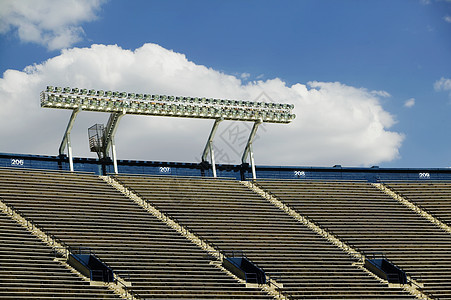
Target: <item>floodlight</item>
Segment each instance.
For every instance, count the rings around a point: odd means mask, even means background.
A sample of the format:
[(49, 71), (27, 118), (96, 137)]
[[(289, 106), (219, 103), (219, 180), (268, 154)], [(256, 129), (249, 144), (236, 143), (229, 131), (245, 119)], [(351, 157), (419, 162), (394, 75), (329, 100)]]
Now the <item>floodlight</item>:
[[(67, 87), (63, 89), (59, 87), (48, 86), (41, 94), (41, 107), (76, 109), (80, 108), (84, 110), (125, 113), (132, 114), (157, 115), (172, 115), (180, 117), (201, 118), (207, 118), (211, 119), (222, 118), (229, 120), (256, 121), (279, 123), (290, 123), (296, 116), (290, 112), (295, 107), (291, 104), (268, 103), (209, 98), (188, 97), (129, 93), (123, 92), (115, 92), (99, 90), (71, 88)], [(174, 107), (168, 103), (179, 103)]]

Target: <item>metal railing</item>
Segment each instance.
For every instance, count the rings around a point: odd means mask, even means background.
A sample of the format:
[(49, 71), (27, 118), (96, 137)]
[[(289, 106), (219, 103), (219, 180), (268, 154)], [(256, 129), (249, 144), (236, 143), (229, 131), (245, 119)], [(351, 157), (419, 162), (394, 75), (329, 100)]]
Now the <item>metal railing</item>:
[[(410, 286), (415, 286), (415, 288), (428, 297), (432, 299), (439, 299), (430, 293), (424, 290), (424, 286), (423, 288), (414, 281), (418, 281), (418, 278), (416, 279), (409, 275), (396, 264), (385, 255), (385, 253), (381, 252), (362, 252), (363, 255), (367, 258), (372, 259), (376, 259), (378, 258), (387, 260), (390, 263), (394, 265), (407, 275), (407, 284), (412, 285)], [(400, 274), (388, 273), (387, 276), (392, 276), (392, 278), (398, 279)], [(420, 277), (420, 281), (422, 281), (421, 275)]]

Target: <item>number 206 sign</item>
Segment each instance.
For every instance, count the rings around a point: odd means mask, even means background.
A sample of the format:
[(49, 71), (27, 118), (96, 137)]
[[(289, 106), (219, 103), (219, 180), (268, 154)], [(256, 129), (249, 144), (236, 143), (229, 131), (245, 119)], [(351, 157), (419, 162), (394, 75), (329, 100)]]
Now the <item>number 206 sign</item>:
[(22, 159), (11, 159), (11, 166), (23, 166), (24, 164), (24, 160)]

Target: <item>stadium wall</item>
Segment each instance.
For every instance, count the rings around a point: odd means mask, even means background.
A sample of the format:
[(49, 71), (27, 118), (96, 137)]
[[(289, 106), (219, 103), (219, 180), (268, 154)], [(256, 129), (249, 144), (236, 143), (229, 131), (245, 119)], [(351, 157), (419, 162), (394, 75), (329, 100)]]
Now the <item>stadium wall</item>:
[[(338, 165), (333, 167), (272, 166), (256, 166), (256, 173), (258, 178), (277, 179), (310, 180), (363, 180), (374, 182), (388, 180), (451, 180), (451, 168), (424, 168), (420, 169), (410, 168), (385, 168), (373, 167), (369, 168), (355, 167), (343, 167)], [(160, 162), (151, 161), (119, 160), (118, 165), (119, 173), (175, 176), (197, 176), (212, 177), (211, 166), (200, 163)], [(0, 167), (53, 170), (69, 171), (69, 162), (67, 156), (52, 156), (17, 154), (0, 153)], [(113, 173), (113, 164), (111, 160), (102, 160), (91, 158), (73, 158), (74, 170), (78, 172), (88, 172), (100, 175)], [(218, 164), (217, 169), (217, 177), (230, 178), (244, 180), (252, 178), (251, 170), (249, 165), (230, 165)]]

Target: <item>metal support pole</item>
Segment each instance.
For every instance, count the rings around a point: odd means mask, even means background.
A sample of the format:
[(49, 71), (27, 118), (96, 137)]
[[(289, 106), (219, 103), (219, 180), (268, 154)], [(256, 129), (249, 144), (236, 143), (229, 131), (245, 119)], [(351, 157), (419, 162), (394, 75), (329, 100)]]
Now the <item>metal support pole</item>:
[(216, 168), (214, 154), (213, 140), (216, 132), (218, 128), (219, 124), (223, 119), (224, 118), (220, 118), (216, 119), (214, 124), (212, 128), (207, 142), (203, 152), (202, 155), (202, 162), (208, 161), (207, 160), (207, 156), (209, 152), (212, 166), (213, 176), (217, 178), (216, 172)]
[(74, 172), (73, 159), (72, 154), (72, 150), (70, 138), (70, 137), (69, 133), (66, 138), (66, 139), (68, 150), (69, 164), (71, 173), (72, 172)]
[(255, 137), (258, 127), (262, 122), (261, 120), (255, 122), (249, 136), (244, 152), (242, 156), (242, 163), (246, 163), (246, 159), (249, 153), (250, 147)]
[(113, 140), (118, 127), (119, 122), (124, 115), (125, 115), (125, 111), (117, 113), (111, 113), (107, 125), (105, 129), (105, 133), (103, 145), (104, 149), (103, 148), (104, 153), (104, 157), (107, 157), (108, 155), (109, 150), (112, 145), (112, 140)]
[(253, 152), (252, 148), (252, 144), (249, 145), (250, 160), (251, 164), (252, 174), (254, 181), (256, 178), (256, 174), (254, 160)]
[(115, 174), (118, 174), (118, 168), (117, 164), (116, 151), (114, 137), (111, 137), (111, 141), (112, 157), (114, 169)]
[(213, 145), (213, 139), (214, 137), (220, 122), (224, 119), (223, 118), (220, 118), (216, 119), (214, 124), (212, 128), (208, 139), (202, 155), (202, 161), (207, 161), (207, 156), (209, 151)]
[(249, 154), (250, 158), (250, 162), (252, 171), (252, 175), (254, 180), (256, 179), (256, 175), (254, 159), (252, 147), (252, 144), (256, 134), (258, 127), (262, 122), (261, 120), (255, 122), (251, 131), (244, 151), (242, 157), (242, 164), (246, 164), (246, 159)]
[(213, 177), (217, 178), (215, 177), (217, 177), (216, 170), (215, 159), (214, 154), (214, 150), (212, 145), (209, 146), (210, 151), (211, 163), (212, 165)]
[(72, 172), (74, 171), (73, 160), (71, 142), (70, 138), (70, 134), (76, 118), (81, 109), (77, 108), (77, 109), (73, 110), (69, 121), (62, 141), (59, 148), (59, 155), (63, 155), (64, 153), (65, 148), (67, 145), (68, 151), (69, 163), (70, 171)]
[(80, 108), (76, 108), (78, 109), (73, 110), (64, 135), (61, 143), (59, 149), (59, 155), (63, 155), (64, 153), (65, 148), (70, 142), (68, 144), (68, 140), (70, 137), (70, 133), (72, 129), (73, 125), (75, 121), (76, 116), (77, 116), (81, 109)]

